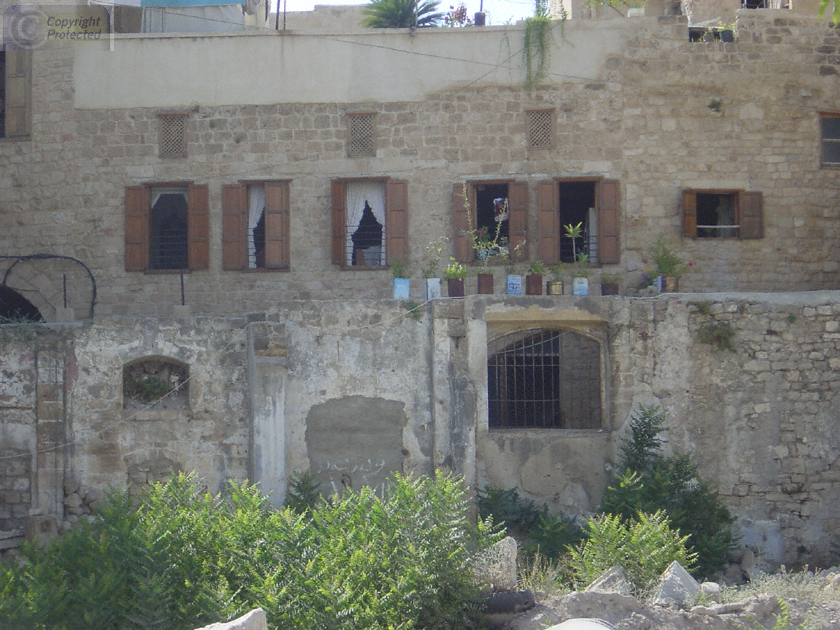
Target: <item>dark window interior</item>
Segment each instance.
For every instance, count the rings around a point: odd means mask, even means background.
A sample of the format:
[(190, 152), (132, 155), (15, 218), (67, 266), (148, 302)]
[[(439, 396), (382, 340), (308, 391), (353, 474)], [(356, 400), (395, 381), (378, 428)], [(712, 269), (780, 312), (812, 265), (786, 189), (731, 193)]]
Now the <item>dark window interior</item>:
[(498, 229), (498, 238), (497, 243), (502, 244), (507, 243), (509, 236), (509, 215), (508, 184), (482, 184), (476, 186), (476, 225), (479, 235), (483, 235), (490, 239), (494, 239)]
[(488, 383), (489, 427), (498, 429), (513, 428), (595, 429), (601, 427), (600, 348), (598, 342), (571, 331), (557, 330), (518, 332), (493, 342), (488, 350)]
[[(595, 208), (595, 182), (559, 182), (560, 240), (561, 246), (560, 259), (564, 262), (575, 262), (575, 254), (586, 253), (590, 258), (590, 262), (596, 262), (596, 251), (595, 226), (590, 224), (594, 221), (594, 213), (589, 210)], [(570, 224), (575, 226), (582, 223), (582, 237), (574, 239), (567, 237), (565, 226)]]
[(697, 193), (696, 202), (697, 238), (731, 238), (738, 237), (739, 231), (736, 193)]
[(152, 208), (151, 215), (150, 250), (150, 269), (188, 269), (188, 207), (185, 193), (163, 193)]
[(251, 232), (251, 237), (253, 245), (253, 259), (249, 261), (249, 266), (253, 268), (265, 268), (265, 211), (264, 208), (256, 225)]
[(823, 163), (832, 164), (840, 164), (840, 116), (823, 116), (821, 120), (821, 125), (823, 145), (822, 159)]
[(383, 226), (376, 218), (369, 204), (366, 200), (363, 213), (357, 228), (351, 237), (353, 249), (353, 265), (377, 266), (381, 264), (381, 251), (383, 240)]
[(31, 302), (16, 291), (6, 286), (0, 285), (0, 323), (4, 323), (26, 321), (43, 321), (43, 318), (38, 308), (34, 306)]

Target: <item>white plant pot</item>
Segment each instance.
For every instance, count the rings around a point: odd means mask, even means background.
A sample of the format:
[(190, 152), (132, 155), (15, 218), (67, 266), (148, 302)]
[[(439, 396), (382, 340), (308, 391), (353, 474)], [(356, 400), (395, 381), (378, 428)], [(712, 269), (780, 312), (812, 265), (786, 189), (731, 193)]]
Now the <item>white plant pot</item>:
[(573, 280), (573, 287), (572, 296), (588, 296), (589, 290), (589, 283), (588, 278), (584, 277), (574, 277)]
[(393, 300), (408, 300), (410, 295), (410, 280), (403, 278), (395, 278), (393, 281)]
[(515, 275), (508, 275), (506, 285), (506, 294), (511, 295), (522, 295), (522, 276), (514, 274)]
[(424, 281), (424, 299), (429, 300), (443, 297), (442, 296), (441, 283), (441, 278), (426, 278)]

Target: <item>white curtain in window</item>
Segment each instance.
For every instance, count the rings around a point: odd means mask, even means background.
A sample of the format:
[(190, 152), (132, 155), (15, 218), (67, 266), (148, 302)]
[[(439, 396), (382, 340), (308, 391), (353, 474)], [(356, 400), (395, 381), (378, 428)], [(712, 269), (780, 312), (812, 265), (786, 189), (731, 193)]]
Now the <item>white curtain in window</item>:
[[(383, 227), (383, 240), (385, 233), (385, 187), (383, 182), (375, 182), (364, 181), (360, 182), (348, 182), (346, 192), (346, 244), (345, 248), (346, 264), (352, 265), (353, 248), (352, 237), (358, 228), (361, 220), (366, 202), (370, 207), (375, 217)], [(385, 248), (380, 246), (378, 256), (379, 262), (372, 261), (366, 257), (366, 264), (385, 264)]]
[(254, 239), (254, 231), (260, 219), (263, 215), (265, 207), (265, 188), (263, 184), (249, 186), (249, 208), (247, 244), (248, 248), (248, 268), (256, 268), (256, 251)]

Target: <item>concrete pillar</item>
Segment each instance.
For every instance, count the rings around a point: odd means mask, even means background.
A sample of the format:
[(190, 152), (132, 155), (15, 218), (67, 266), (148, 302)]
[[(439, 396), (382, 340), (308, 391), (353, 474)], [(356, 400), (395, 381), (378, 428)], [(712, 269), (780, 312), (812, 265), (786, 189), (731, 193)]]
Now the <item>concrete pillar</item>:
[(269, 495), (269, 502), (279, 508), (283, 503), (287, 489), (286, 459), (285, 391), (288, 374), (288, 362), (285, 345), (285, 332), (281, 326), (261, 322), (249, 324), (248, 335), (250, 413), (250, 477), (252, 482), (258, 482), (263, 493)]
[(36, 421), (37, 449), (35, 479), (36, 487), (33, 492), (32, 514), (55, 515), (58, 519), (63, 519), (64, 445), (66, 441), (64, 392), (65, 384), (64, 353), (56, 349), (39, 350), (36, 357), (37, 380), (36, 387)]

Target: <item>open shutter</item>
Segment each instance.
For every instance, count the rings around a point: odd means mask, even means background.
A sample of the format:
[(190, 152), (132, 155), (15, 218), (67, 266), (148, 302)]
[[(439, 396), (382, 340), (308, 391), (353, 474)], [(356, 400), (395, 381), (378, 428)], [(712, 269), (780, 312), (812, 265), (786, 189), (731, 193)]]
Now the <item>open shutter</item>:
[(195, 270), (207, 269), (209, 265), (209, 194), (207, 185), (190, 185), (188, 191), (188, 264), (190, 269)]
[(620, 189), (618, 180), (601, 180), (598, 187), (597, 225), (598, 253), (598, 262), (602, 264), (618, 264), (620, 260)]
[(31, 81), (31, 50), (7, 50), (5, 54), (5, 124), (4, 137), (24, 137), (29, 134)]
[(332, 262), (343, 267), (347, 266), (346, 251), (346, 182), (334, 180), (332, 183)]
[(693, 238), (697, 238), (696, 197), (696, 193), (690, 190), (684, 190), (682, 193), (682, 210), (683, 232), (684, 237)]
[(289, 188), (287, 183), (271, 182), (265, 184), (265, 267), (270, 268), (288, 268), (290, 264), (290, 211)]
[(147, 269), (149, 264), (149, 246), (150, 206), (151, 201), (149, 188), (142, 186), (126, 187), (125, 202), (125, 271), (142, 271)]
[(557, 183), (551, 180), (550, 182), (539, 182), (537, 192), (538, 230), (538, 240), (537, 255), (538, 259), (548, 264), (558, 263), (560, 253), (559, 194)]
[(520, 260), (528, 258), (528, 247), (527, 243), (528, 223), (527, 200), (527, 184), (523, 182), (516, 182), (508, 185), (508, 191), (510, 215), (508, 227), (510, 254)]
[(465, 263), (472, 262), (473, 257), (472, 243), (468, 233), (475, 225), (474, 213), (470, 209), (474, 207), (474, 191), (470, 185), (461, 183), (453, 186), (453, 212), (452, 216), (454, 247), (454, 258), (460, 262)]
[(386, 259), (388, 264), (400, 259), (408, 263), (407, 220), (407, 181), (389, 181), (386, 186)]
[(222, 186), (222, 202), (223, 222), (222, 229), (223, 251), (223, 269), (230, 270), (238, 270), (246, 267), (247, 237), (247, 186), (236, 184)]
[(740, 237), (743, 239), (756, 239), (763, 238), (763, 194), (760, 192), (742, 192), (739, 196), (740, 216)]

